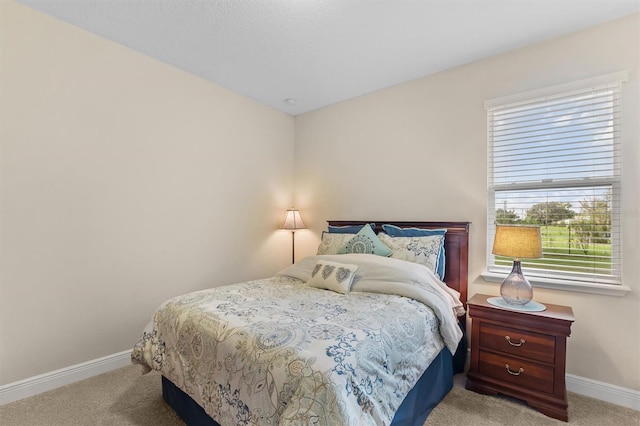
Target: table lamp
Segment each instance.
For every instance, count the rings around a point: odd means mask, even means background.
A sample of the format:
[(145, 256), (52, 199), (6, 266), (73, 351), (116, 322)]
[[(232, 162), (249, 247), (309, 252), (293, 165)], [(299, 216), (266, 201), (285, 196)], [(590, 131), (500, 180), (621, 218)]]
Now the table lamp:
[(492, 253), (496, 255), (510, 257), (514, 258), (512, 271), (504, 280), (500, 287), (500, 293), (505, 302), (510, 305), (519, 306), (527, 304), (533, 298), (533, 292), (532, 287), (522, 272), (520, 258), (538, 258), (542, 256), (542, 249), (540, 228), (536, 226), (512, 225), (496, 225), (496, 229)]

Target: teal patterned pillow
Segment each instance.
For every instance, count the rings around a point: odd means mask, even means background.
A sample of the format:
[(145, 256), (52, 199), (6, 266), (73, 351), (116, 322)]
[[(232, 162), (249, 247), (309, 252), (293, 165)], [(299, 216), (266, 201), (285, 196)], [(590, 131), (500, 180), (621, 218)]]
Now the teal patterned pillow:
[(364, 226), (355, 236), (345, 243), (343, 247), (338, 252), (338, 254), (356, 253), (373, 254), (387, 257), (392, 255), (392, 250), (383, 243), (380, 240), (369, 226)]
[(312, 272), (311, 276), (308, 283), (311, 287), (325, 289), (344, 294), (349, 292), (358, 266), (353, 264), (346, 264), (321, 260), (316, 265)]

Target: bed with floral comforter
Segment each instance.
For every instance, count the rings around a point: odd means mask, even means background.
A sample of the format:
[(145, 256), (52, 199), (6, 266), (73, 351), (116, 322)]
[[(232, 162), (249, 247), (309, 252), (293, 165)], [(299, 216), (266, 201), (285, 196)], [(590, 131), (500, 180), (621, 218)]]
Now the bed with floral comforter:
[[(434, 358), (445, 347), (453, 353), (462, 335), (455, 316), (464, 311), (455, 291), (448, 288), (426, 267), (400, 260), (364, 254), (313, 256), (304, 259), (272, 278), (212, 288), (173, 298), (158, 308), (132, 352), (133, 362), (158, 371), (188, 395), (222, 426), (242, 424), (279, 425), (389, 425), (402, 401)], [(312, 287), (307, 284), (319, 259), (358, 265), (350, 292), (344, 294)]]

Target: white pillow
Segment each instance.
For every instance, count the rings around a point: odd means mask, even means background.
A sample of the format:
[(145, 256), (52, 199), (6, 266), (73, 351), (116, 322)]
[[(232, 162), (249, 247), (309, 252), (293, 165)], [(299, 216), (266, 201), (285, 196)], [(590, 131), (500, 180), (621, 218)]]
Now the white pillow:
[(441, 247), (444, 243), (444, 236), (440, 235), (411, 237), (391, 237), (384, 233), (379, 233), (377, 238), (392, 250), (391, 258), (394, 258), (424, 265), (437, 274), (438, 264)]
[(312, 287), (330, 290), (336, 292), (344, 294), (349, 292), (358, 266), (354, 264), (345, 264), (323, 260), (319, 260), (312, 271), (308, 284)]
[(335, 233), (323, 232), (322, 236), (322, 240), (319, 246), (318, 245), (317, 255), (329, 255), (338, 254), (338, 252), (347, 242), (353, 238), (357, 234), (347, 234)]

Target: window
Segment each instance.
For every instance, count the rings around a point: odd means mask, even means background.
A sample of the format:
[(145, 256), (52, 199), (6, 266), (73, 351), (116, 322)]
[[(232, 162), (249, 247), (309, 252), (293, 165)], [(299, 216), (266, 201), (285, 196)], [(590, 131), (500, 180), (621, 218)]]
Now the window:
[(586, 285), (621, 284), (621, 236), (619, 215), (621, 202), (620, 96), (621, 82), (626, 79), (623, 72), (593, 80), (552, 88), (524, 98), (520, 94), (517, 100), (505, 98), (487, 102), (488, 134), (488, 234), (487, 275), (510, 273), (513, 259), (491, 255), (496, 223), (512, 223), (540, 225), (543, 244), (543, 256), (538, 259), (522, 259), (523, 271), (532, 284), (551, 283), (569, 285)]

